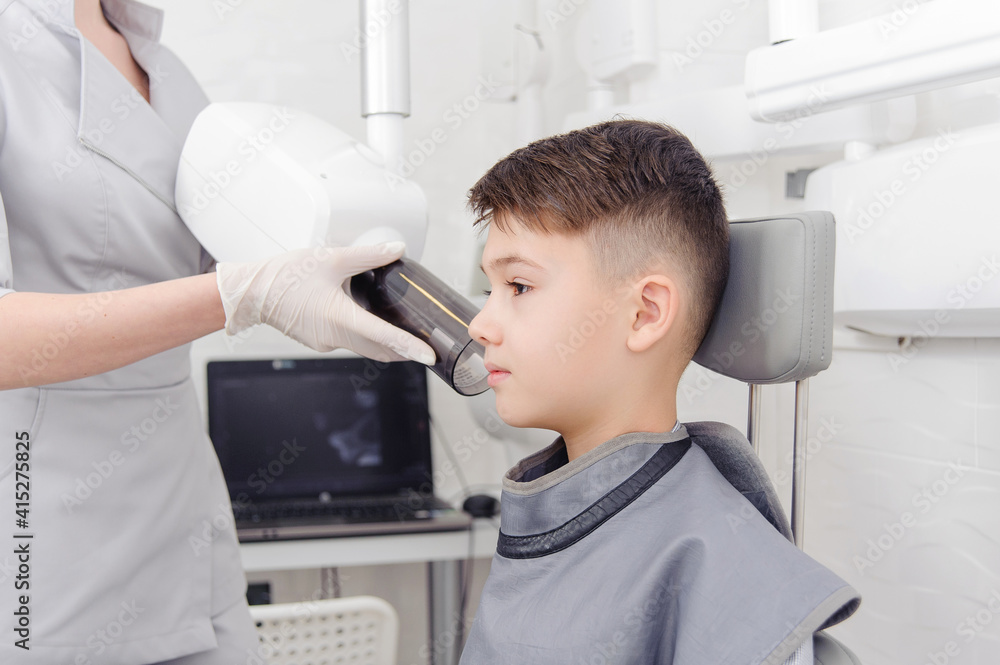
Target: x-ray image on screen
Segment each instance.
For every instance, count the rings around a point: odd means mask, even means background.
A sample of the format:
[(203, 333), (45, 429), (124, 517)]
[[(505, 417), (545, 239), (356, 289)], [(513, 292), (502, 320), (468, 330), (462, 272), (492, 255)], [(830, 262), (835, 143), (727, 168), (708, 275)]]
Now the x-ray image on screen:
[(382, 464), (381, 428), (377, 413), (373, 408), (377, 403), (377, 395), (374, 391), (366, 390), (355, 392), (355, 401), (362, 415), (349, 427), (330, 433), (327, 438), (328, 443), (339, 453), (341, 460), (344, 464), (362, 467), (378, 466)]

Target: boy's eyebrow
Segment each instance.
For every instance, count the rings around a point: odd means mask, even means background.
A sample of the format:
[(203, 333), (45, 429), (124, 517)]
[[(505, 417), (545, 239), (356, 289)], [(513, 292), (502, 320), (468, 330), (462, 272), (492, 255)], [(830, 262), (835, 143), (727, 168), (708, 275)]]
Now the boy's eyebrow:
[[(489, 263), (489, 267), (493, 270), (498, 270), (506, 266), (518, 264), (539, 270), (544, 271), (543, 267), (537, 263), (521, 256), (516, 254), (503, 256), (492, 259)], [(480, 263), (480, 269), (485, 273), (485, 267)]]

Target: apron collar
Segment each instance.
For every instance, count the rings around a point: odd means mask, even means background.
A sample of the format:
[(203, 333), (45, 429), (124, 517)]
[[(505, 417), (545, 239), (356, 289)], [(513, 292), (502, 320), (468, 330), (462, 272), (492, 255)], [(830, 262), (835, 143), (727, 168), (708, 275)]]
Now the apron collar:
[(568, 537), (555, 539), (565, 544), (587, 533), (604, 520), (594, 520), (596, 510), (606, 517), (625, 506), (616, 502), (623, 497), (633, 499), (638, 497), (676, 464), (690, 446), (687, 429), (682, 425), (671, 431), (658, 433), (642, 432), (625, 434), (614, 438), (570, 462), (566, 462), (565, 449), (561, 437), (554, 444), (522, 461), (506, 474), (502, 487), (500, 527), (505, 535), (517, 537), (559, 532)]
[[(596, 488), (583, 486), (570, 487), (582, 478), (578, 475), (563, 481), (565, 488), (557, 485), (548, 488), (548, 492), (556, 492), (563, 496), (553, 496), (548, 499), (542, 494), (515, 496), (505, 488), (501, 504), (501, 525), (496, 553), (500, 556), (509, 559), (526, 559), (542, 557), (559, 552), (572, 546), (590, 534), (638, 499), (678, 464), (691, 447), (691, 440), (686, 435), (655, 447), (651, 455), (633, 470), (636, 460), (622, 460), (622, 469), (611, 469), (612, 474), (603, 474), (616, 479), (598, 492), (603, 494), (584, 508), (594, 497), (586, 497), (587, 491)], [(559, 517), (552, 504), (562, 508), (577, 506), (575, 514)], [(520, 509), (521, 513), (514, 530), (527, 532), (512, 534), (507, 525)], [(607, 479), (595, 477), (586, 480), (586, 484), (602, 486)], [(617, 447), (618, 457), (627, 451)]]
[(521, 461), (507, 472), (503, 480), (503, 489), (514, 494), (529, 495), (543, 491), (561, 483), (585, 471), (603, 459), (627, 447), (639, 444), (651, 444), (656, 445), (681, 440), (688, 436), (686, 428), (678, 422), (669, 432), (633, 432), (618, 436), (602, 444), (571, 462), (566, 461), (565, 444), (561, 436), (549, 446)]

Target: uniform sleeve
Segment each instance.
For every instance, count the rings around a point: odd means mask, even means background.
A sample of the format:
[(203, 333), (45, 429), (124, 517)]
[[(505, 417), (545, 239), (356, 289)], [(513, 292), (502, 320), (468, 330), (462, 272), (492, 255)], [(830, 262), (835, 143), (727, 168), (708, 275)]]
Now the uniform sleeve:
[(5, 212), (3, 206), (2, 196), (0, 196), (0, 298), (13, 291), (13, 276), (8, 230)]
[[(7, 219), (3, 205), (2, 194), (0, 194), (0, 298), (13, 291), (13, 275)], [(6, 128), (5, 98), (4, 91), (0, 87), (0, 151), (3, 146)]]
[(216, 268), (216, 259), (203, 248), (201, 249), (200, 273), (204, 274), (205, 273), (215, 272)]

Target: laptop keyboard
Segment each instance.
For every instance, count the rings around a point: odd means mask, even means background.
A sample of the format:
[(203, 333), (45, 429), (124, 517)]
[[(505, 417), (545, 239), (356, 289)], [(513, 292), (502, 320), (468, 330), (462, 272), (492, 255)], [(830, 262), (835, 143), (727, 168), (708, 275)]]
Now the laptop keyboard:
[(392, 499), (355, 497), (349, 500), (322, 501), (316, 500), (292, 500), (259, 504), (247, 503), (233, 505), (234, 516), (238, 523), (251, 524), (297, 518), (328, 518), (331, 522), (345, 523), (389, 522), (428, 519), (434, 516), (432, 511), (452, 508), (447, 504), (433, 497), (427, 498), (415, 494)]

